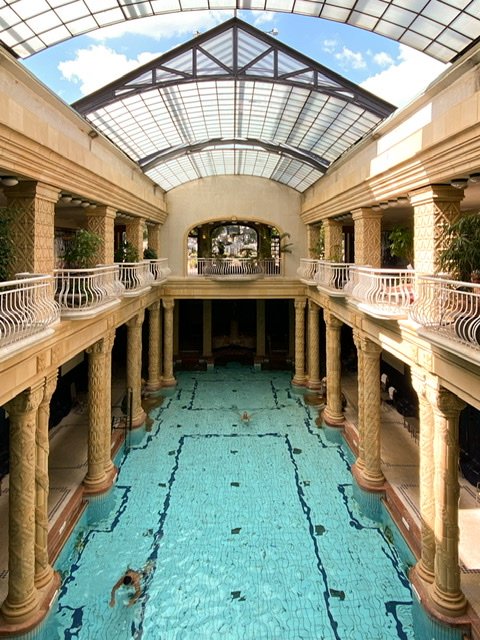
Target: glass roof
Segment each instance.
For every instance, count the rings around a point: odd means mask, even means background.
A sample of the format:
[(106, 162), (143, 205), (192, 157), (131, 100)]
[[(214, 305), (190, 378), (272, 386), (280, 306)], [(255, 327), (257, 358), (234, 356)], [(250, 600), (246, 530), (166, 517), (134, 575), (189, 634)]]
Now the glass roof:
[(194, 178), (228, 173), (264, 176), (303, 191), (320, 177), (334, 161), (394, 110), (392, 106), (251, 26), (234, 18), (119, 79), (72, 105), (95, 127), (115, 143), (165, 190)]
[(480, 37), (480, 0), (0, 0), (0, 40), (19, 57), (24, 58), (66, 39), (109, 25), (139, 18), (175, 12), (212, 9), (234, 9), (266, 10), (299, 14), (341, 22), (377, 33), (417, 49), (444, 62), (450, 61)]

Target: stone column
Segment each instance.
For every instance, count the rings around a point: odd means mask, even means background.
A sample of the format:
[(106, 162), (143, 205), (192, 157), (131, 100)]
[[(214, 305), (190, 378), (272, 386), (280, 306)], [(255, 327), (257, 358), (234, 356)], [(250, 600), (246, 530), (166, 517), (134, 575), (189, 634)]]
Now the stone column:
[(143, 246), (144, 242), (143, 238), (145, 225), (145, 219), (141, 217), (136, 217), (127, 219), (126, 224), (126, 240), (130, 243), (136, 248), (138, 252), (139, 260), (143, 260)]
[(112, 437), (111, 439), (112, 430), (112, 351), (115, 339), (116, 329), (113, 327), (106, 335), (104, 339), (105, 345), (105, 409), (104, 432), (104, 469), (109, 483), (113, 481), (115, 473), (115, 467), (112, 460)]
[(326, 325), (326, 362), (327, 384), (327, 405), (324, 412), (324, 419), (325, 423), (331, 426), (341, 426), (344, 422), (341, 394), (341, 346), (340, 335), (341, 327), (343, 323), (329, 311), (324, 309), (324, 317)]
[(432, 274), (439, 270), (439, 254), (448, 241), (445, 231), (446, 227), (460, 216), (460, 204), (464, 196), (463, 189), (459, 189), (446, 185), (430, 185), (409, 194), (410, 201), (414, 209), (414, 261), (416, 273)]
[(202, 354), (204, 358), (211, 359), (212, 357), (212, 300), (203, 300), (203, 339)]
[(337, 262), (343, 261), (343, 231), (342, 224), (336, 221), (327, 219), (323, 221), (325, 244), (325, 259)]
[(363, 353), (363, 389), (362, 393), (363, 399), (363, 410), (364, 422), (363, 426), (364, 442), (364, 457), (365, 464), (362, 473), (362, 484), (366, 490), (382, 490), (385, 480), (381, 468), (380, 411), (381, 406), (380, 383), (380, 360), (381, 348), (371, 340), (365, 338), (361, 342)]
[(35, 539), (36, 451), (35, 442), (37, 410), (44, 396), (44, 382), (21, 393), (6, 405), (10, 420), (10, 457), (8, 565), (9, 569), (8, 594), (1, 607), (1, 611), (7, 624), (22, 624), (37, 613), (39, 605), (38, 593), (34, 583), (35, 573)]
[(87, 349), (88, 359), (88, 414), (89, 418), (88, 443), (88, 464), (87, 473), (84, 479), (85, 492), (91, 494), (100, 493), (106, 489), (107, 481), (105, 470), (105, 432), (106, 398), (105, 378), (106, 374), (106, 347), (104, 339), (101, 339)]
[(132, 428), (140, 427), (145, 423), (146, 415), (141, 403), (142, 380), (141, 378), (142, 356), (142, 327), (145, 314), (143, 310), (127, 321), (127, 385), (132, 391)]
[(163, 299), (164, 315), (164, 373), (163, 382), (164, 386), (174, 386), (176, 382), (173, 372), (173, 323), (174, 299)]
[(351, 212), (354, 223), (354, 241), (355, 265), (366, 265), (377, 268), (381, 267), (381, 234), (382, 212), (373, 211), (369, 208), (361, 208)]
[(157, 301), (148, 307), (149, 313), (149, 347), (148, 372), (147, 391), (156, 391), (161, 388), (162, 383), (161, 378), (161, 341), (160, 318), (160, 301)]
[(309, 300), (308, 305), (308, 380), (307, 387), (311, 389), (321, 389), (321, 383), (319, 371), (319, 306), (311, 300)]
[(463, 614), (467, 604), (466, 599), (461, 590), (458, 551), (459, 534), (458, 519), (459, 484), (458, 479), (459, 447), (458, 441), (459, 419), (460, 412), (465, 405), (459, 398), (441, 386), (436, 392), (428, 388), (427, 393), (433, 410), (434, 424), (434, 483), (435, 517), (434, 533), (436, 542), (436, 548), (434, 568), (434, 581), (431, 592), (431, 597), (434, 605), (441, 614), (455, 617)]
[(35, 471), (36, 493), (35, 520), (35, 587), (40, 588), (47, 586), (53, 578), (54, 572), (49, 562), (48, 547), (48, 507), (49, 485), (49, 470), (48, 466), (49, 452), (49, 428), (50, 402), (57, 384), (58, 371), (56, 371), (46, 377), (42, 400), (38, 408), (36, 436), (36, 467)]
[(357, 379), (358, 401), (358, 422), (357, 426), (359, 442), (358, 443), (358, 454), (355, 463), (356, 469), (362, 474), (365, 466), (364, 439), (364, 422), (365, 424), (364, 410), (365, 402), (364, 404), (365, 372), (365, 368), (362, 345), (362, 336), (360, 332), (357, 328), (353, 328), (353, 337), (357, 352)]
[(297, 298), (295, 301), (295, 373), (291, 383), (300, 386), (304, 386), (306, 381), (305, 368), (305, 320), (304, 313), (306, 302), (304, 298)]
[(265, 300), (257, 299), (256, 306), (256, 357), (260, 361), (264, 360), (266, 355), (265, 344)]
[(412, 385), (418, 395), (420, 432), (419, 439), (419, 482), (420, 498), (419, 502), (421, 521), (421, 556), (416, 566), (416, 572), (425, 582), (432, 583), (434, 579), (435, 539), (434, 531), (435, 511), (434, 484), (434, 467), (432, 463), (434, 459), (434, 435), (433, 412), (427, 397), (427, 391), (426, 372), (418, 367), (412, 367), (411, 373)]
[(58, 188), (38, 182), (20, 182), (17, 186), (4, 189), (9, 208), (12, 212), (12, 241), (16, 249), (12, 269), (13, 273), (24, 272), (51, 274), (54, 269), (54, 228), (55, 206), (60, 192)]
[(148, 247), (156, 252), (157, 256), (160, 257), (160, 242), (161, 224), (150, 223), (147, 225), (148, 241)]
[(116, 215), (116, 210), (109, 206), (100, 205), (93, 209), (86, 209), (87, 226), (87, 230), (96, 234), (102, 238), (102, 244), (97, 252), (96, 259), (97, 263), (106, 265), (113, 264), (114, 252), (114, 223)]

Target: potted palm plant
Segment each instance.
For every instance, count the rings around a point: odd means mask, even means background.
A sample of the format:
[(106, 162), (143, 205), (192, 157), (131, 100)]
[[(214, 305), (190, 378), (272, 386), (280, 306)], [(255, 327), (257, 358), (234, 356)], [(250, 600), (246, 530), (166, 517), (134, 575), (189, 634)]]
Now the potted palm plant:
[(440, 252), (439, 261), (439, 270), (449, 273), (455, 278), (465, 282), (469, 282), (477, 278), (480, 271), (480, 214), (479, 212), (463, 216), (448, 226), (445, 232), (446, 240), (445, 248)]
[(60, 303), (62, 308), (81, 308), (90, 304), (93, 295), (91, 284), (91, 270), (97, 263), (97, 256), (103, 240), (98, 234), (80, 228), (67, 243), (63, 256), (64, 267), (65, 271), (61, 270), (57, 273), (57, 299)]
[(389, 248), (390, 256), (399, 258), (407, 265), (413, 265), (414, 259), (414, 243), (413, 230), (410, 228), (399, 226), (395, 226), (390, 232), (388, 236)]
[(14, 257), (14, 248), (11, 236), (10, 217), (7, 211), (3, 210), (0, 217), (0, 282), (8, 281), (12, 275), (12, 265)]

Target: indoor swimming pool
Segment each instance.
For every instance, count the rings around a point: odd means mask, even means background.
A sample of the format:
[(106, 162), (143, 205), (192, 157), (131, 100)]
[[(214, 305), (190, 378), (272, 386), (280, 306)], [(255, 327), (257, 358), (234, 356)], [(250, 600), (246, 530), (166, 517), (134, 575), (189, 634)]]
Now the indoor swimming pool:
[[(55, 639), (234, 640), (385, 640), (414, 638), (411, 592), (405, 571), (411, 559), (406, 548), (399, 552), (393, 543), (395, 527), (377, 523), (360, 514), (352, 495), (351, 456), (334, 431), (315, 427), (316, 413), (290, 385), (290, 372), (272, 372), (234, 366), (203, 372), (178, 372), (178, 385), (149, 416), (154, 420), (150, 430), (118, 458), (119, 477), (108, 498), (92, 505), (55, 566), (64, 579), (56, 606), (36, 638)], [(116, 593), (116, 606), (108, 606), (112, 587), (128, 568), (142, 572), (140, 598), (129, 607), (132, 590), (122, 586)]]

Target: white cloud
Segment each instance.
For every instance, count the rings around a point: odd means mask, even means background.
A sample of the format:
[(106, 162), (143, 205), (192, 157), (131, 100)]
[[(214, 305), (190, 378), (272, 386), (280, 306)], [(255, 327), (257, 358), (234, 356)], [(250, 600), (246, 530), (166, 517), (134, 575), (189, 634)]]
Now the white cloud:
[(276, 16), (273, 12), (261, 11), (251, 11), (250, 13), (254, 18), (253, 24), (260, 29), (262, 25), (267, 24), (273, 22)]
[(407, 103), (426, 88), (446, 67), (446, 65), (418, 51), (399, 44), (399, 54), (396, 60), (386, 69), (366, 79), (361, 85), (365, 89), (397, 106), (401, 106)]
[(57, 65), (64, 78), (79, 85), (80, 92), (84, 95), (88, 94), (105, 85), (139, 66), (160, 55), (159, 53), (144, 52), (139, 54), (136, 59), (128, 59), (124, 54), (118, 53), (104, 45), (100, 44), (76, 51), (75, 59), (61, 62)]
[(390, 54), (386, 52), (379, 52), (372, 55), (373, 62), (374, 61), (378, 66), (385, 67), (389, 66), (395, 63), (394, 62), (394, 61)]
[(226, 20), (231, 16), (233, 12), (219, 11), (189, 11), (180, 13), (173, 13), (126, 21), (87, 33), (91, 39), (102, 41), (121, 37), (128, 33), (148, 37), (157, 40), (164, 38), (187, 34), (191, 35), (199, 31), (205, 31)]
[(362, 52), (355, 52), (348, 48), (344, 46), (340, 52), (336, 53), (334, 57), (345, 67), (350, 67), (354, 69), (361, 69), (367, 66), (364, 58)]
[(322, 48), (325, 52), (330, 53), (334, 53), (338, 45), (337, 41), (333, 39), (327, 39), (322, 41)]

